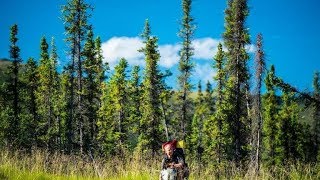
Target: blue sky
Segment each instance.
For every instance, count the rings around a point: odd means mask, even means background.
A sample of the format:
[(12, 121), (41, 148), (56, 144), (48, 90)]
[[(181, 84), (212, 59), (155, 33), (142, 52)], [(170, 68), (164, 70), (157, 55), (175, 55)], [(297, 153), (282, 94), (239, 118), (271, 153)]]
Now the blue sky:
[[(274, 64), (276, 68), (276, 73), (283, 79), (301, 90), (311, 90), (313, 75), (316, 70), (320, 70), (319, 44), (320, 40), (320, 25), (319, 21), (320, 15), (320, 2), (316, 0), (277, 0), (259, 1), (249, 0), (250, 14), (246, 23), (250, 33), (252, 44), (254, 44), (257, 33), (261, 32), (263, 36), (267, 65)], [(145, 19), (149, 19), (153, 35), (159, 37), (159, 49), (161, 54), (160, 69), (169, 69), (176, 75), (180, 39), (177, 34), (181, 17), (181, 0), (88, 0), (95, 8), (89, 21), (93, 24), (95, 36), (100, 36), (103, 42), (104, 57), (112, 66), (116, 64), (120, 57), (126, 57), (130, 64), (138, 64), (144, 66), (143, 57), (135, 50), (141, 48), (141, 41), (139, 37), (143, 28)], [(30, 57), (38, 59), (40, 39), (44, 35), (48, 40), (55, 37), (61, 64), (67, 62), (66, 53), (67, 49), (64, 40), (64, 26), (61, 17), (60, 7), (66, 2), (62, 0), (48, 0), (44, 1), (38, 0), (2, 0), (1, 5), (0, 32), (0, 58), (8, 58), (10, 26), (16, 23), (19, 29), (19, 39), (18, 44), (21, 49), (21, 57), (25, 60)], [(193, 60), (196, 65), (193, 80), (195, 85), (200, 78), (203, 82), (211, 80), (214, 72), (210, 66), (215, 53), (217, 44), (221, 41), (224, 30), (224, 11), (226, 7), (226, 0), (193, 0), (192, 13), (197, 27), (194, 37), (195, 56)], [(173, 76), (168, 81), (169, 85), (174, 87), (177, 79)], [(254, 52), (254, 46), (249, 46), (247, 51)]]

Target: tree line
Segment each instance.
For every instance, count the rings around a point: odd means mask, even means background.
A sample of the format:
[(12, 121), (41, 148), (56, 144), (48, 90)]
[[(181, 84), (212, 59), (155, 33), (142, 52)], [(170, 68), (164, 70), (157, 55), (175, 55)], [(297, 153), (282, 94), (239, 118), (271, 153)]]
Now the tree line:
[[(87, 154), (104, 157), (136, 155), (155, 157), (161, 152), (161, 143), (173, 138), (185, 140), (187, 159), (218, 167), (233, 162), (238, 166), (251, 166), (258, 170), (261, 165), (282, 165), (288, 162), (317, 162), (320, 157), (320, 83), (318, 71), (314, 77), (314, 90), (305, 97), (300, 92), (284, 82), (277, 76), (273, 64), (268, 70), (265, 60), (263, 48), (263, 37), (259, 33), (256, 42), (254, 86), (249, 83), (251, 78), (248, 63), (250, 56), (244, 47), (250, 43), (250, 35), (245, 23), (249, 12), (247, 0), (228, 0), (225, 12), (225, 31), (223, 35), (223, 45), (219, 43), (217, 54), (213, 54), (212, 67), (217, 73), (213, 78), (217, 85), (213, 88), (208, 81), (204, 92), (200, 81), (196, 98), (190, 97), (194, 86), (190, 80), (194, 66), (192, 59), (194, 50), (191, 42), (195, 31), (194, 19), (191, 14), (192, 0), (182, 0), (182, 15), (179, 34), (182, 45), (179, 64), (178, 89), (173, 91), (164, 81), (172, 75), (169, 71), (161, 72), (158, 65), (160, 54), (158, 48), (158, 38), (151, 33), (151, 27), (147, 19), (142, 33), (143, 45), (139, 51), (144, 54), (146, 65), (143, 70), (138, 66), (130, 67), (127, 60), (122, 58), (112, 71), (103, 60), (100, 37), (94, 35), (93, 26), (89, 23), (92, 7), (83, 0), (68, 0), (61, 10), (65, 28), (69, 62), (64, 66), (62, 71), (58, 72), (58, 56), (54, 37), (49, 44), (46, 36), (40, 39), (40, 59), (30, 58), (23, 64), (18, 43), (18, 25), (13, 25), (10, 30), (10, 57), (11, 63), (7, 69), (5, 79), (1, 85), (0, 110), (0, 146), (12, 150), (24, 150), (31, 153), (33, 149), (44, 149), (50, 152), (60, 151), (69, 154)], [(301, 122), (303, 107), (310, 107), (311, 123)], [(266, 87), (266, 92), (262, 94), (263, 83)]]

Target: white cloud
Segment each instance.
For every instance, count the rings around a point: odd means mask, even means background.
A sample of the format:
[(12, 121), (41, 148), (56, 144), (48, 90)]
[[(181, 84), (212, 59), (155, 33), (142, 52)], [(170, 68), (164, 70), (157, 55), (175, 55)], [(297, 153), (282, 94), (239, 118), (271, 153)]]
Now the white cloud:
[(212, 82), (213, 81), (213, 77), (214, 77), (216, 73), (209, 63), (207, 63), (202, 65), (200, 64), (196, 64), (194, 73), (193, 74), (194, 79), (198, 81), (201, 80), (202, 83), (206, 83), (208, 81)]
[(159, 65), (164, 67), (169, 68), (173, 66), (179, 62), (179, 56), (178, 54), (180, 49), (180, 45), (174, 45), (166, 44), (168, 45), (163, 45), (159, 46), (159, 51), (161, 56), (160, 60)]
[[(139, 65), (143, 66), (145, 65), (143, 53), (137, 51), (143, 47), (143, 43), (141, 38), (137, 37), (113, 37), (102, 44), (103, 55), (106, 60), (110, 65), (112, 69), (119, 61), (122, 57), (126, 59), (130, 65)], [(194, 54), (193, 58), (199, 60), (211, 60), (215, 55), (217, 51), (217, 46), (221, 40), (215, 39), (208, 37), (203, 38), (192, 40), (192, 45), (194, 49)], [(170, 68), (178, 64), (179, 60), (179, 52), (181, 48), (181, 44), (167, 44), (163, 45), (159, 45), (159, 51), (161, 55), (159, 65), (166, 68)], [(246, 48), (249, 53), (254, 53), (256, 49), (254, 45), (247, 45)]]
[(112, 37), (112, 38), (102, 44), (103, 55), (106, 62), (107, 61), (110, 65), (112, 69), (118, 62), (119, 62), (120, 58), (125, 58), (128, 62), (129, 64), (136, 65), (145, 65), (144, 61), (143, 54), (137, 51), (143, 47), (143, 44), (141, 39), (137, 37)]
[(206, 38), (196, 39), (192, 41), (193, 49), (194, 47), (194, 58), (197, 59), (212, 59), (214, 55), (215, 55), (217, 51), (217, 47), (220, 41), (219, 40), (207, 37)]

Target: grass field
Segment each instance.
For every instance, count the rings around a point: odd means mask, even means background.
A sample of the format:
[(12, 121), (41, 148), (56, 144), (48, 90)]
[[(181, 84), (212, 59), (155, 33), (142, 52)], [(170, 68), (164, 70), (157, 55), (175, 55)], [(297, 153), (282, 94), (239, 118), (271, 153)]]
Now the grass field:
[[(128, 158), (125, 161), (117, 159), (107, 160), (99, 159), (92, 161), (93, 159), (76, 156), (68, 156), (60, 154), (50, 154), (38, 151), (30, 155), (23, 153), (10, 153), (7, 151), (2, 151), (0, 154), (0, 179), (43, 180), (62, 180), (66, 179), (73, 180), (82, 180), (89, 179), (96, 180), (100, 179), (117, 180), (147, 180), (158, 179), (160, 162), (159, 160), (150, 160), (142, 162), (135, 158)], [(220, 174), (220, 179), (293, 179), (320, 179), (320, 165), (301, 164), (297, 164), (284, 167), (275, 167), (270, 169), (262, 168), (258, 176), (250, 171), (245, 172), (229, 166), (228, 171)], [(190, 179), (195, 180), (201, 179), (206, 180), (217, 179), (216, 168), (212, 167), (201, 168), (194, 163), (190, 163), (190, 168), (191, 172)]]

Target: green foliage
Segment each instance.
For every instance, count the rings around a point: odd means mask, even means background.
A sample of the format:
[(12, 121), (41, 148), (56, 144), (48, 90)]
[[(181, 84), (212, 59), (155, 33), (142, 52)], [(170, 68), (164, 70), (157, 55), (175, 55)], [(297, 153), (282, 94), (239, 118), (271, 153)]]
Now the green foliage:
[(58, 123), (56, 120), (58, 113), (59, 108), (56, 106), (56, 102), (58, 95), (58, 90), (59, 84), (58, 74), (56, 69), (57, 59), (56, 48), (53, 41), (52, 44), (53, 45), (52, 49), (51, 58), (49, 55), (49, 46), (47, 42), (45, 36), (41, 40), (40, 50), (41, 48), (40, 57), (40, 63), (38, 69), (38, 84), (36, 92), (37, 113), (39, 117), (36, 129), (37, 137), (37, 145), (40, 147), (46, 147), (52, 150), (57, 148), (58, 142)]
[(282, 146), (278, 148), (281, 161), (282, 163), (284, 160), (289, 161), (293, 161), (297, 158), (300, 157), (303, 152), (299, 152), (298, 149), (302, 145), (299, 145), (299, 139), (298, 135), (300, 132), (302, 127), (298, 122), (297, 123), (299, 110), (298, 105), (294, 100), (294, 95), (293, 93), (283, 92), (282, 97), (282, 104), (281, 108), (279, 112), (279, 127), (280, 133), (279, 138), (281, 145)]
[(38, 73), (37, 68), (38, 68), (37, 64), (33, 58), (29, 58), (26, 65), (25, 66), (25, 72), (21, 75), (21, 80), (24, 86), (22, 93), (22, 107), (21, 120), (22, 118), (21, 125), (21, 129), (22, 133), (21, 140), (21, 146), (25, 148), (30, 151), (32, 147), (36, 146), (36, 140), (37, 135), (35, 129), (37, 128), (39, 116), (38, 117), (36, 98), (36, 93), (38, 85)]
[(161, 84), (160, 73), (158, 69), (158, 63), (160, 56), (158, 51), (157, 38), (150, 36), (150, 28), (148, 20), (146, 20), (143, 36), (144, 40), (144, 47), (139, 51), (144, 53), (145, 57), (146, 65), (144, 72), (144, 76), (142, 84), (143, 88), (142, 90), (143, 92), (141, 102), (141, 115), (139, 131), (140, 133), (137, 147), (136, 152), (141, 152), (144, 154), (153, 155), (160, 150), (159, 147), (160, 143), (163, 142), (163, 133), (161, 133), (161, 117), (162, 117), (160, 109), (161, 107), (160, 100), (161, 90), (160, 92)]
[(99, 127), (100, 125), (100, 130), (98, 138), (103, 141), (104, 152), (107, 156), (117, 154), (122, 156), (124, 152), (127, 148), (128, 140), (129, 111), (128, 106), (128, 88), (127, 71), (128, 63), (123, 57), (115, 68), (115, 72), (111, 78), (109, 83), (106, 88), (107, 88), (105, 96), (102, 96), (103, 100), (102, 106), (100, 110), (100, 116), (104, 117), (98, 123)]
[(194, 20), (191, 15), (191, 8), (192, 0), (182, 0), (182, 6), (183, 16), (181, 22), (181, 28), (179, 32), (179, 36), (182, 40), (182, 48), (180, 52), (179, 68), (180, 74), (178, 77), (179, 87), (179, 91), (177, 105), (179, 109), (176, 116), (181, 128), (178, 132), (178, 138), (186, 141), (190, 133), (192, 115), (190, 109), (191, 111), (191, 106), (192, 102), (189, 96), (192, 88), (192, 84), (190, 83), (190, 79), (194, 65), (191, 60), (194, 53), (194, 50), (192, 46), (192, 40), (195, 28), (195, 26), (193, 23)]
[[(191, 43), (195, 29), (194, 20), (190, 15), (192, 0), (182, 0), (183, 15), (179, 35), (182, 40), (179, 65), (178, 90), (174, 91), (164, 83), (171, 72), (160, 72), (159, 67), (160, 54), (158, 48), (158, 37), (152, 36), (148, 19), (142, 35), (144, 46), (140, 51), (144, 54), (146, 65), (141, 78), (139, 66), (133, 66), (130, 76), (128, 72), (129, 66), (125, 59), (121, 59), (115, 68), (111, 77), (107, 79), (106, 75), (109, 69), (108, 64), (103, 62), (101, 38), (94, 38), (93, 28), (88, 23), (90, 6), (83, 0), (68, 0), (62, 10), (70, 61), (66, 65), (61, 73), (59, 73), (57, 49), (53, 39), (50, 47), (45, 37), (41, 38), (39, 66), (32, 57), (22, 66), (17, 36), (18, 32), (17, 24), (11, 27), (10, 42), (10, 61), (6, 62), (0, 61), (0, 148), (8, 147), (10, 153), (0, 155), (0, 178), (44, 178), (60, 179), (97, 178), (120, 179), (155, 179), (158, 174), (158, 159), (163, 141), (173, 139), (186, 140), (186, 157), (192, 171), (191, 179), (209, 179), (213, 177), (225, 179), (304, 178), (318, 176), (315, 156), (320, 157), (320, 114), (319, 98), (320, 90), (319, 73), (315, 73), (313, 94), (302, 93), (275, 75), (274, 65), (265, 79), (267, 93), (260, 95), (264, 65), (261, 44), (262, 37), (258, 35), (257, 68), (257, 88), (254, 94), (250, 94), (248, 63), (249, 56), (244, 47), (250, 43), (248, 29), (245, 25), (248, 9), (247, 0), (229, 0), (225, 15), (225, 31), (223, 35), (226, 50), (219, 44), (213, 67), (217, 72), (213, 79), (216, 83), (214, 91), (209, 80), (204, 93), (200, 82), (197, 95), (192, 90), (191, 78), (194, 65), (192, 61), (194, 50)], [(248, 158), (249, 150), (255, 151), (255, 144), (261, 144), (251, 136), (257, 135), (254, 121), (258, 113), (262, 122), (262, 165), (258, 175), (245, 167), (252, 168), (253, 160)], [(250, 101), (252, 97), (259, 99), (263, 97), (262, 112), (262, 118), (260, 111), (256, 112)], [(14, 155), (16, 148), (27, 154), (19, 154), (14, 159), (18, 164), (2, 162), (8, 157)], [(38, 157), (35, 148), (45, 150), (47, 154)], [(62, 160), (58, 157), (65, 157), (64, 153), (72, 155)], [(311, 162), (315, 164), (298, 164)], [(201, 176), (195, 174), (196, 169)]]
[(215, 68), (217, 73), (214, 79), (217, 83), (215, 90), (214, 88), (215, 102), (212, 102), (212, 98), (210, 91), (207, 92), (208, 95), (205, 102), (210, 102), (212, 103), (208, 103), (209, 108), (215, 107), (215, 111), (211, 110), (209, 114), (210, 115), (207, 119), (204, 124), (204, 132), (205, 156), (206, 162), (213, 162), (219, 164), (224, 160), (223, 155), (225, 151), (224, 148), (227, 142), (224, 142), (225, 131), (227, 130), (225, 118), (225, 115), (223, 111), (224, 105), (223, 106), (224, 101), (225, 81), (225, 71), (224, 67), (225, 63), (225, 54), (222, 49), (222, 44), (218, 44), (218, 52), (214, 58), (215, 62), (214, 63), (213, 68)]
[(199, 81), (198, 86), (198, 95), (196, 100), (195, 101), (195, 113), (192, 121), (191, 128), (190, 141), (189, 139), (190, 145), (190, 154), (193, 158), (197, 158), (200, 159), (200, 154), (197, 152), (198, 148), (203, 148), (202, 145), (202, 135), (204, 116), (204, 109), (202, 108), (206, 108), (202, 105), (204, 105), (203, 101), (204, 101), (202, 90), (201, 81)]
[(242, 161), (246, 159), (249, 147), (248, 138), (249, 133), (248, 126), (250, 121), (248, 104), (250, 104), (248, 97), (249, 87), (248, 83), (249, 77), (249, 72), (247, 63), (249, 56), (245, 49), (245, 45), (250, 44), (249, 34), (245, 24), (246, 17), (248, 16), (248, 8), (246, 0), (229, 0), (227, 8), (225, 12), (225, 31), (223, 35), (224, 39), (224, 43), (228, 51), (227, 50), (226, 56), (227, 60), (225, 68), (226, 76), (227, 78), (225, 95), (223, 112), (229, 127), (226, 137), (231, 141), (226, 145), (228, 157), (233, 160), (238, 164)]
[(267, 92), (263, 97), (263, 115), (264, 119), (263, 130), (263, 157), (262, 157), (268, 165), (275, 165), (276, 163), (275, 158), (276, 160), (277, 155), (276, 154), (276, 149), (279, 144), (277, 137), (278, 137), (279, 129), (277, 118), (278, 116), (279, 107), (275, 92), (275, 88), (273, 83), (272, 78), (274, 75), (275, 71), (274, 66), (271, 66), (271, 68), (267, 75), (265, 82), (266, 84)]
[(20, 118), (21, 102), (21, 93), (20, 95), (21, 83), (19, 78), (19, 74), (21, 70), (21, 66), (20, 49), (17, 44), (18, 39), (17, 37), (18, 31), (18, 27), (15, 23), (11, 28), (10, 35), (10, 57), (12, 61), (12, 65), (9, 65), (7, 73), (9, 77), (3, 85), (2, 89), (4, 90), (3, 95), (3, 101), (4, 103), (3, 110), (1, 114), (4, 125), (3, 123), (4, 136), (7, 141), (8, 145), (14, 148), (18, 148), (21, 142), (20, 141), (21, 134), (20, 130), (21, 126)]
[(84, 99), (86, 106), (84, 112), (86, 118), (84, 122), (84, 146), (86, 151), (90, 150), (90, 151), (94, 150), (97, 145), (96, 139), (97, 133), (97, 129), (96, 125), (98, 117), (98, 111), (100, 107), (101, 103), (101, 94), (102, 94), (101, 90), (102, 82), (106, 79), (104, 74), (107, 69), (107, 67), (103, 65), (102, 58), (103, 60), (101, 49), (101, 41), (99, 37), (94, 40), (93, 37), (93, 33), (91, 29), (89, 30), (86, 41), (82, 55), (83, 53), (84, 59), (84, 72), (86, 75), (84, 78)]
[(130, 125), (129, 127), (128, 125), (128, 133), (132, 135), (129, 136), (129, 149), (132, 150), (136, 147), (137, 143), (137, 138), (139, 135), (140, 119), (142, 114), (141, 113), (141, 107), (140, 109), (141, 103), (142, 90), (141, 83), (141, 78), (139, 74), (140, 70), (140, 66), (134, 66), (131, 73), (131, 78), (128, 83), (128, 93), (129, 97), (128, 101), (129, 105), (128, 104), (129, 111), (128, 116), (129, 114), (129, 119), (128, 121)]
[[(65, 39), (68, 43), (70, 49), (69, 54), (71, 58), (71, 62), (69, 63), (70, 79), (71, 84), (70, 87), (70, 96), (69, 102), (71, 110), (67, 113), (69, 113), (68, 122), (76, 122), (78, 131), (72, 131), (74, 140), (80, 148), (80, 153), (83, 153), (85, 146), (85, 125), (87, 118), (85, 115), (86, 108), (84, 97), (83, 73), (84, 69), (83, 64), (84, 58), (83, 54), (84, 49), (83, 45), (87, 34), (91, 27), (88, 23), (88, 19), (91, 15), (88, 11), (93, 8), (83, 0), (68, 0), (66, 5), (62, 6), (63, 21), (64, 21), (67, 38)], [(71, 147), (70, 143), (67, 147)], [(69, 136), (68, 139), (72, 139)], [(71, 133), (68, 134), (71, 136)]]

